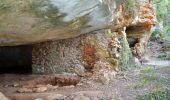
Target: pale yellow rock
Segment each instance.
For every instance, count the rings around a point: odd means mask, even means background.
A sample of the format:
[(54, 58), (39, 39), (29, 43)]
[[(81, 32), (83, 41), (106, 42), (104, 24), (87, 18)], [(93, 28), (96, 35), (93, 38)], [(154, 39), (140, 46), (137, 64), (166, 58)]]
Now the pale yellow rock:
[(40, 93), (43, 92), (47, 91), (48, 88), (46, 87), (37, 87), (39, 88), (34, 88), (33, 91), (36, 92)]
[(0, 92), (0, 100), (9, 100), (5, 95)]
[(51, 94), (44, 99), (46, 100), (64, 100), (65, 98), (65, 96), (61, 94)]
[(33, 90), (28, 88), (21, 88), (17, 90), (17, 92), (22, 93), (29, 93), (33, 92)]

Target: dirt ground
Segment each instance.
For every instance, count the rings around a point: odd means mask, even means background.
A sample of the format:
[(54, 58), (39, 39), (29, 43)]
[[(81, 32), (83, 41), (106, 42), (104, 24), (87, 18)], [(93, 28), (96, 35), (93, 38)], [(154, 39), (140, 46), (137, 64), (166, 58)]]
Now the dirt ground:
[[(79, 77), (72, 75), (65, 76), (57, 75), (50, 76), (28, 75), (6, 74), (4, 74), (0, 75), (0, 92), (4, 93), (6, 96), (12, 100), (136, 100), (136, 96), (142, 95), (153, 92), (157, 89), (162, 88), (169, 88), (170, 90), (170, 61), (159, 58), (158, 57), (160, 54), (168, 52), (167, 50), (162, 50), (162, 45), (157, 43), (150, 43), (151, 45), (148, 49), (148, 50), (145, 55), (145, 59), (148, 61), (142, 62), (141, 68), (137, 68), (133, 70), (128, 71), (120, 72), (116, 75), (114, 80), (109, 84), (102, 84), (102, 82), (98, 81), (93, 81), (86, 79), (82, 79)], [(63, 84), (65, 85), (60, 85)]]

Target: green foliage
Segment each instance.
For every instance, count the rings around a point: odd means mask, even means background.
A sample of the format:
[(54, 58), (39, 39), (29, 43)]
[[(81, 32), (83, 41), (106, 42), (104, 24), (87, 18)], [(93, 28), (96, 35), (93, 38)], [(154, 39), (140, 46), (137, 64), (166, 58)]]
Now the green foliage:
[(147, 94), (143, 96), (139, 96), (138, 95), (137, 100), (170, 100), (170, 90), (166, 88), (164, 89), (160, 89), (155, 91), (155, 92)]
[(154, 0), (155, 5), (156, 3), (156, 7), (157, 11), (156, 9), (157, 17), (158, 21), (161, 21), (166, 19), (167, 17), (168, 12), (169, 14), (168, 10), (169, 12), (169, 2), (170, 4), (169, 0)]
[(162, 54), (157, 57), (160, 58), (164, 60), (170, 60), (170, 53), (164, 53), (166, 54)]
[(166, 77), (162, 75), (158, 75), (155, 68), (150, 67), (152, 66), (149, 67), (148, 65), (147, 67), (143, 67), (145, 68), (141, 71), (143, 71), (143, 76), (144, 74), (143, 80), (147, 80), (152, 83), (157, 83), (155, 84), (159, 85), (163, 83), (168, 83), (170, 80), (170, 78), (168, 77)]
[(136, 9), (135, 8), (137, 7), (137, 0), (125, 0), (126, 8), (128, 11), (132, 11)]
[(142, 70), (141, 71), (141, 76), (142, 76), (139, 82), (135, 83), (129, 87), (132, 87), (134, 89), (142, 88), (147, 85), (152, 85), (150, 84), (154, 85), (153, 84), (155, 85), (157, 90), (161, 89), (158, 87), (163, 87), (161, 85), (165, 83), (169, 83), (170, 82), (170, 78), (162, 75), (158, 75), (154, 67), (153, 69), (152, 66), (147, 66)]
[(120, 52), (119, 65), (120, 65), (122, 70), (126, 70), (131, 68), (136, 67), (135, 62), (134, 64), (133, 58), (129, 45), (129, 43), (128, 43), (126, 35), (124, 35), (122, 39), (121, 37), (120, 43), (122, 48), (121, 47)]
[(143, 95), (136, 96), (138, 97), (135, 99), (140, 100), (170, 100), (170, 90), (166, 87), (165, 87), (161, 85), (165, 83), (169, 84), (170, 79), (169, 77), (161, 76), (163, 75), (159, 76), (157, 73), (154, 67), (153, 69), (151, 66), (146, 66), (142, 71), (143, 74), (140, 74), (144, 76), (143, 77), (139, 83), (133, 86), (133, 88), (141, 88), (145, 86), (146, 85), (153, 84), (151, 85), (155, 84), (154, 92)]
[(137, 1), (139, 0), (115, 0), (117, 5), (124, 4), (125, 4), (125, 8), (126, 6), (125, 10), (131, 12), (135, 10), (136, 10), (136, 9), (138, 6), (138, 2)]
[(12, 7), (8, 5), (7, 5), (6, 1), (5, 3), (4, 0), (0, 0), (0, 11), (10, 10), (8, 9)]
[(150, 39), (152, 41), (153, 41), (159, 38), (162, 39), (164, 38), (164, 34), (161, 30), (157, 29), (152, 33), (152, 35)]
[(163, 22), (163, 28), (164, 26), (163, 32), (165, 39), (169, 41), (170, 39), (170, 0), (154, 0), (154, 4), (156, 5), (156, 14), (158, 21), (159, 22)]
[(145, 78), (140, 81), (131, 85), (130, 87), (134, 88), (132, 89), (137, 89), (142, 88), (146, 85), (149, 84), (149, 80), (146, 78)]

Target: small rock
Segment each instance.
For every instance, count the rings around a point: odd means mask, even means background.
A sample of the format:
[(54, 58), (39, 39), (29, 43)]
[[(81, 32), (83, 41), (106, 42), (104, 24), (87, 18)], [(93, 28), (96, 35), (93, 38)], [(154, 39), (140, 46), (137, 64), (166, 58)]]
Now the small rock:
[(90, 98), (83, 95), (78, 95), (74, 98), (72, 99), (74, 100), (90, 100)]
[(84, 76), (85, 70), (84, 66), (76, 64), (75, 66), (76, 66), (74, 70), (75, 73), (80, 76)]
[(104, 73), (99, 77), (102, 83), (105, 84), (109, 84), (110, 80), (109, 74), (108, 73)]
[(64, 86), (61, 88), (74, 88), (76, 86), (73, 85), (69, 85), (71, 86)]
[(79, 83), (75, 86), (83, 86), (83, 83)]
[(110, 80), (111, 81), (113, 81), (117, 73), (117, 72), (114, 71), (110, 72), (112, 71), (108, 72)]
[(18, 89), (17, 92), (22, 93), (30, 93), (34, 91), (32, 89), (24, 88), (20, 88), (22, 89)]
[(34, 87), (38, 88), (43, 87), (47, 85), (41, 85), (39, 84)]
[(134, 61), (137, 65), (141, 65), (141, 64), (138, 58), (134, 57)]
[(14, 82), (13, 87), (18, 87), (19, 85), (19, 83), (15, 83)]
[(0, 92), (0, 100), (9, 100), (5, 95)]
[(103, 73), (101, 73), (99, 78), (103, 84), (108, 84), (112, 81), (113, 81), (117, 73), (118, 72), (112, 71), (103, 71)]
[(47, 96), (45, 100), (64, 100), (66, 96), (65, 96), (61, 94), (49, 94), (51, 95)]
[(39, 93), (47, 91), (47, 87), (40, 87), (32, 89), (35, 91), (33, 92), (38, 92)]
[(57, 86), (47, 85), (48, 90), (50, 91), (57, 90), (57, 88), (60, 86), (55, 85)]

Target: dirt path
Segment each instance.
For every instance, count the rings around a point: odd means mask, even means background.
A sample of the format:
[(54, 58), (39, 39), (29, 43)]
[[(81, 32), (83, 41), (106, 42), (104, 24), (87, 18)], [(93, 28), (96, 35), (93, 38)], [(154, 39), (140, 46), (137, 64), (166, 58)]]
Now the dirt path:
[(148, 62), (144, 63), (143, 64), (141, 68), (138, 68), (134, 70), (122, 72), (118, 73), (115, 78), (109, 85), (105, 85), (103, 84), (99, 81), (92, 81), (84, 79), (83, 79), (81, 83), (80, 83), (75, 86), (71, 85), (71, 86), (58, 87), (46, 85), (46, 87), (50, 88), (50, 89), (43, 91), (43, 87), (45, 86), (39, 86), (41, 87), (39, 91), (29, 92), (27, 89), (27, 93), (17, 93), (16, 91), (20, 88), (17, 84), (22, 84), (26, 81), (29, 80), (36, 79), (40, 76), (30, 75), (0, 75), (0, 91), (13, 100), (136, 100), (136, 98), (140, 95), (144, 95), (163, 88), (169, 88), (170, 90), (170, 61), (166, 60), (159, 59), (157, 58), (159, 53), (160, 53), (159, 49), (154, 49), (158, 47), (154, 46), (153, 46), (147, 54), (151, 54), (146, 56), (149, 58)]

